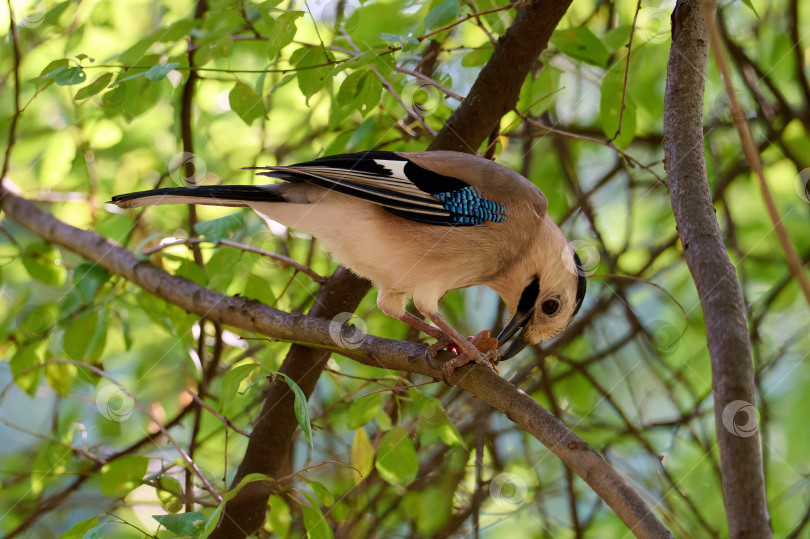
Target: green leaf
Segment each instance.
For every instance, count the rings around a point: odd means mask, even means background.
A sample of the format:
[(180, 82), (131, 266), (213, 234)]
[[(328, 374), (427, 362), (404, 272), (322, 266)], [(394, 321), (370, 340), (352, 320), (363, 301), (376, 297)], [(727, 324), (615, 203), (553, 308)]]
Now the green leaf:
[(229, 94), (229, 103), (232, 110), (237, 113), (242, 120), (249, 126), (255, 119), (267, 117), (264, 103), (260, 95), (246, 84), (238, 80), (235, 85), (231, 90)]
[(355, 430), (369, 422), (375, 415), (382, 405), (383, 397), (383, 393), (378, 393), (353, 400), (349, 408), (347, 415), (347, 427), (351, 430)]
[(82, 67), (78, 66), (74, 66), (63, 69), (57, 72), (52, 73), (54, 79), (57, 85), (64, 86), (68, 86), (80, 84), (86, 81), (86, 74)]
[(100, 356), (106, 342), (106, 318), (93, 309), (81, 315), (70, 323), (66, 329), (63, 339), (64, 350), (71, 359), (82, 362), (95, 363)]
[(297, 31), (296, 20), (306, 13), (302, 11), (290, 11), (282, 14), (277, 18), (273, 25), (272, 30), (269, 34), (267, 54), (270, 60), (275, 59), (276, 55), (286, 46), (290, 44), (293, 40)]
[(333, 539), (334, 534), (328, 522), (322, 512), (316, 500), (305, 494), (312, 506), (302, 505), (303, 519), (304, 524), (307, 531), (307, 535), (309, 539)]
[(103, 74), (98, 77), (90, 84), (79, 89), (74, 97), (74, 101), (79, 101), (98, 94), (99, 93), (109, 86), (114, 74), (108, 72)]
[(157, 479), (157, 484), (156, 493), (162, 507), (169, 513), (176, 513), (182, 509), (183, 505), (183, 501), (179, 498), (179, 494), (183, 494), (183, 488), (179, 481), (173, 477), (167, 476), (162, 476)]
[(188, 513), (161, 515), (152, 515), (153, 518), (169, 531), (179, 536), (197, 535), (201, 533), (206, 523), (206, 517), (198, 512), (186, 512)]
[(475, 67), (483, 65), (488, 61), (494, 51), (493, 46), (487, 45), (475, 49), (466, 54), (462, 59), (461, 63), (463, 67)]
[(105, 268), (93, 263), (83, 263), (76, 267), (73, 272), (73, 278), (74, 284), (79, 292), (83, 302), (87, 305), (92, 304), (95, 295), (99, 288), (110, 279), (110, 274)]
[(757, 11), (753, 5), (752, 0), (742, 0), (745, 5), (750, 8), (758, 19), (760, 18), (760, 17)]
[(446, 0), (431, 10), (427, 15), (425, 19), (426, 26), (428, 29), (432, 29), (444, 26), (452, 22), (457, 18), (459, 11), (459, 4), (457, 0)]
[(31, 277), (50, 286), (55, 286), (59, 287), (64, 285), (67, 273), (64, 267), (59, 251), (49, 244), (45, 243), (34, 243), (27, 246), (22, 253), (22, 262)]
[(157, 39), (161, 42), (167, 42), (179, 40), (184, 38), (190, 34), (192, 30), (198, 26), (199, 22), (197, 19), (185, 18), (186, 19), (181, 19), (167, 27), (167, 28), (156, 31)]
[(307, 99), (325, 87), (329, 80), (331, 80), (332, 68), (332, 63), (331, 58), (328, 58), (321, 47), (301, 47), (293, 52), (290, 58), (290, 63), (295, 66), (299, 88)]
[(205, 270), (194, 262), (193, 260), (186, 259), (182, 259), (180, 264), (175, 273), (176, 275), (189, 280), (201, 286), (205, 286), (207, 281)]
[(365, 429), (361, 427), (356, 430), (351, 449), (351, 466), (359, 470), (360, 474), (354, 473), (355, 484), (359, 483), (368, 476), (374, 467), (374, 462), (375, 450)]
[(146, 473), (149, 460), (147, 457), (135, 455), (128, 455), (114, 460), (101, 468), (101, 492), (106, 496), (116, 498), (121, 498), (123, 497), (141, 484), (143, 478)]
[(271, 495), (268, 502), (269, 508), (267, 519), (270, 529), (276, 537), (288, 537), (290, 528), (292, 521), (290, 507), (281, 496), (275, 495)]
[(608, 49), (591, 31), (587, 26), (554, 31), (550, 41), (556, 48), (565, 54), (575, 59), (597, 66), (605, 66), (610, 56)]
[(630, 144), (635, 136), (636, 124), (636, 106), (628, 94), (625, 99), (625, 110), (621, 115), (622, 96), (624, 81), (623, 71), (618, 70), (611, 70), (603, 79), (601, 87), (599, 122), (605, 135), (610, 139), (614, 137), (618, 128), (620, 114), (622, 118), (622, 130), (614, 142), (618, 147), (623, 148)]
[(381, 477), (390, 484), (399, 486), (406, 487), (415, 480), (418, 472), (418, 460), (414, 445), (402, 427), (396, 426), (381, 438), (378, 448), (375, 466)]
[(221, 393), (221, 403), (223, 407), (232, 401), (236, 396), (243, 381), (249, 376), (251, 376), (256, 369), (264, 369), (261, 365), (253, 363), (235, 367), (229, 370), (223, 378)]
[(100, 514), (81, 521), (75, 524), (60, 535), (60, 539), (84, 539), (87, 533), (94, 528), (99, 525)]
[(68, 59), (63, 58), (50, 62), (40, 73), (39, 78), (42, 79), (53, 78), (55, 73), (60, 71), (68, 67), (69, 63)]
[(37, 344), (31, 344), (18, 348), (13, 356), (9, 361), (10, 368), (16, 384), (24, 391), (32, 396), (35, 394), (41, 377), (41, 369), (33, 369), (26, 373), (25, 371), (39, 364), (40, 360), (37, 350)]
[(238, 212), (220, 218), (196, 223), (194, 228), (197, 233), (212, 241), (218, 241), (228, 236), (231, 236), (242, 227), (244, 220), (244, 213)]
[(611, 51), (616, 51), (628, 43), (632, 29), (632, 25), (622, 25), (608, 31), (604, 37), (603, 40), (604, 45)]
[(67, 397), (69, 393), (78, 372), (77, 367), (71, 364), (55, 363), (50, 363), (45, 365), (44, 369), (45, 375), (45, 379), (49, 386), (55, 390), (63, 397)]
[(334, 497), (327, 487), (321, 483), (317, 481), (311, 480), (306, 480), (306, 481), (318, 497), (323, 505), (330, 507), (335, 503)]
[(296, 418), (310, 447), (313, 447), (312, 432), (306, 397), (296, 382), (284, 374), (284, 379), (294, 394), (294, 410)]
[(380, 38), (390, 46), (399, 47), (405, 52), (410, 51), (418, 47), (420, 43), (419, 40), (411, 36), (408, 36), (390, 33), (381, 33)]
[(148, 80), (155, 82), (165, 78), (168, 73), (173, 70), (180, 66), (180, 62), (171, 62), (164, 64), (158, 64), (151, 67), (145, 72), (145, 75)]

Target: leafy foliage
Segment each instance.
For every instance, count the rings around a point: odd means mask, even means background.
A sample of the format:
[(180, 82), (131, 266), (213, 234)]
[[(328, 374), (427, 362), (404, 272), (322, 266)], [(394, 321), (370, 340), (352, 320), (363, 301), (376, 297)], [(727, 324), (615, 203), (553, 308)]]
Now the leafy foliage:
[[(117, 241), (167, 270), (228, 295), (243, 294), (288, 311), (307, 311), (321, 285), (302, 273), (260, 255), (218, 243), (184, 244), (172, 240), (192, 235), (187, 208), (170, 206), (126, 212), (104, 207), (111, 195), (159, 186), (261, 182), (240, 167), (305, 161), (321, 155), (370, 149), (422, 151), (466, 94), (516, 12), (506, 1), (389, 1), (301, 3), (215, 0), (195, 19), (195, 2), (49, 1), (12, 3), (19, 42), (20, 110), (14, 100), (14, 46), (6, 4), (0, 9), (0, 147), (10, 149), (7, 178), (59, 218)], [(655, 511), (678, 536), (723, 537), (725, 529), (704, 323), (672, 219), (661, 159), (663, 101), (670, 9), (644, 3), (634, 28), (635, 3), (576, 1), (522, 88), (517, 111), (504, 117), (495, 146), (498, 161), (527, 174), (548, 196), (550, 214), (574, 242), (590, 275), (588, 298), (576, 324), (563, 336), (502, 365), (502, 372), (576, 431), (654, 501)], [(41, 239), (3, 216), (0, 243), (0, 337), (6, 389), (0, 398), (2, 449), (1, 533), (68, 537), (171, 537), (213, 528), (222, 506), (128, 395), (100, 382), (90, 365), (122, 384), (188, 453), (211, 487), (226, 499), (246, 442), (232, 426), (248, 433), (261, 411), (267, 376), (277, 373), (289, 346), (218, 328)], [(482, 535), (624, 536), (628, 530), (581, 481), (569, 475), (549, 451), (499, 415), (453, 390), (412, 375), (396, 375), (334, 355), (311, 399), (287, 376), (301, 432), (293, 448), (291, 477), (248, 476), (244, 481), (280, 482), (270, 501), (265, 529), (281, 537), (346, 535), (469, 534), (478, 502)], [(709, 68), (705, 105), (708, 168), (717, 212), (747, 302), (756, 369), (771, 515), (776, 535), (807, 534), (807, 445), (802, 410), (807, 382), (808, 317), (743, 160), (719, 75)], [(732, 83), (749, 116), (784, 223), (805, 261), (808, 257), (808, 62), (791, 36), (810, 32), (806, 15), (796, 21), (788, 3), (744, 0), (720, 10), (736, 75)], [(267, 225), (254, 213), (207, 207), (197, 209), (196, 234), (285, 255), (326, 276), (338, 265), (309, 236)], [(497, 325), (497, 299), (485, 290), (449, 292), (444, 303), (450, 318), (470, 334)], [(404, 340), (408, 329), (380, 313), (369, 296), (357, 312), (371, 333)], [(9, 140), (10, 120), (17, 115), (17, 138)]]

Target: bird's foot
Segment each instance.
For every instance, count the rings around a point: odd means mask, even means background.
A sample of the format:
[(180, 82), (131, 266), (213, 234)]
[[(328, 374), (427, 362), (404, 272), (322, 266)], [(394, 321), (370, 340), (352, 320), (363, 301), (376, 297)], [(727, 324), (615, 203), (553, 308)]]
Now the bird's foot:
[[(498, 361), (497, 344), (497, 339), (490, 337), (490, 330), (485, 330), (475, 335), (466, 339), (473, 346), (464, 346), (462, 352), (455, 357), (445, 362), (442, 368), (442, 373), (443, 379), (449, 386), (448, 377), (452, 375), (455, 369), (468, 363), (474, 362), (491, 370), (494, 374), (499, 374), (496, 365)], [(458, 344), (455, 349), (458, 350)]]
[(437, 354), (453, 343), (452, 341), (447, 335), (443, 336), (437, 337), (437, 342), (428, 346), (426, 353), (427, 364), (433, 369), (437, 370), (441, 370), (442, 368), (441, 364), (436, 363)]

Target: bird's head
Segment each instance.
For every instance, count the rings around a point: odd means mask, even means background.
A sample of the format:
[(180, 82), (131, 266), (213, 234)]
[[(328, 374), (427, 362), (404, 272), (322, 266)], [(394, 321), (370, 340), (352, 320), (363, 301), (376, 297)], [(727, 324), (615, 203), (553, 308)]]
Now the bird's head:
[(586, 277), (580, 259), (568, 243), (563, 241), (561, 256), (547, 255), (539, 258), (538, 266), (525, 276), (521, 284), (522, 288), (515, 289), (516, 298), (504, 298), (513, 316), (497, 338), (500, 360), (510, 359), (529, 344), (535, 344), (555, 336), (568, 326), (582, 305), (586, 289)]

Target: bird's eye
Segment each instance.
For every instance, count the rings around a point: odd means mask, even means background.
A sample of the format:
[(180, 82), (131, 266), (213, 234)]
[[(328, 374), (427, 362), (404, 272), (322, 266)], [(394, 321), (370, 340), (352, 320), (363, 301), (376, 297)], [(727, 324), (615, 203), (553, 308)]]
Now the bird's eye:
[(541, 307), (543, 313), (549, 316), (555, 314), (558, 310), (560, 306), (559, 301), (555, 299), (551, 299), (544, 301)]

